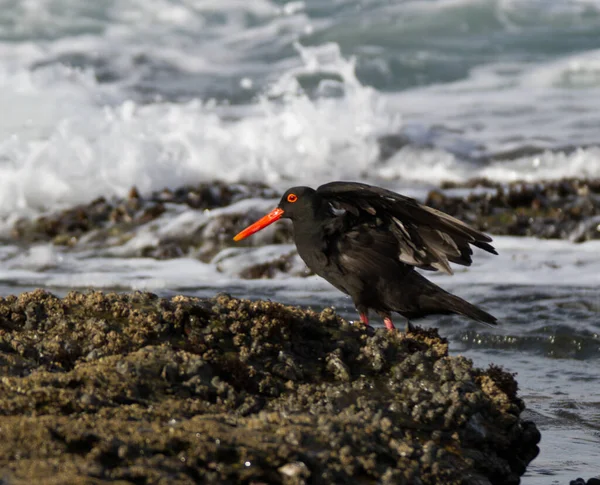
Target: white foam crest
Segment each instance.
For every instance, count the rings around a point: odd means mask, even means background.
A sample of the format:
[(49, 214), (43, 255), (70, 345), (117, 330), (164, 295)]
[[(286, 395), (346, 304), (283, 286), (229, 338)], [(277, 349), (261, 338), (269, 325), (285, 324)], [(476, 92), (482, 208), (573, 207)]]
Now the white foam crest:
[(95, 109), (94, 101), (109, 102), (112, 91), (111, 87), (100, 87), (96, 82), (91, 72), (77, 70), (62, 66), (56, 66), (46, 69), (40, 69), (34, 72), (22, 69), (11, 69), (0, 63), (0, 104), (5, 111), (0, 120), (0, 142), (5, 143), (7, 138), (30, 140), (50, 136), (55, 128), (58, 121), (79, 116), (84, 117), (90, 113), (84, 110)]
[[(252, 159), (251, 164), (255, 167), (243, 177), (250, 177), (258, 169), (267, 173), (269, 182), (274, 183), (284, 179), (297, 180), (299, 174), (316, 182), (323, 182), (335, 178), (356, 178), (368, 169), (378, 154), (377, 135), (398, 129), (400, 125), (400, 117), (392, 115), (385, 107), (383, 99), (372, 89), (361, 85), (354, 74), (355, 64), (353, 59), (344, 60), (337, 44), (326, 44), (316, 47), (307, 48), (296, 45), (303, 59), (303, 66), (288, 70), (272, 87), (269, 95), (281, 97), (282, 104), (274, 103), (263, 97), (260, 106), (265, 116), (258, 122), (263, 124), (262, 132), (276, 131), (276, 137), (261, 137), (250, 140), (250, 153), (257, 153), (258, 157)], [(298, 79), (301, 75), (332, 74), (341, 79), (327, 79), (320, 82), (317, 91), (321, 96), (315, 100), (311, 99), (301, 91)]]
[(436, 184), (443, 181), (459, 181), (467, 179), (472, 173), (452, 154), (441, 150), (433, 149), (422, 149), (408, 146), (401, 149), (383, 164), (377, 167), (374, 171), (382, 178), (390, 180), (402, 180), (416, 182), (421, 182), (425, 181), (432, 184)]
[(594, 50), (583, 53), (580, 53), (537, 65), (523, 73), (520, 85), (524, 88), (563, 88), (566, 90), (573, 89), (575, 90), (596, 89), (600, 88), (600, 50)]
[[(288, 180), (309, 181), (325, 181), (334, 178), (358, 178), (379, 153), (376, 138), (379, 133), (396, 128), (399, 121), (388, 114), (374, 91), (361, 85), (355, 78), (353, 60), (344, 60), (335, 44), (311, 48), (299, 48), (307, 67), (284, 74), (270, 95), (262, 98), (258, 104), (247, 109), (244, 117), (227, 121), (221, 115), (228, 110), (209, 102), (194, 101), (186, 104), (159, 103), (140, 106), (131, 101), (104, 103), (108, 94), (98, 99), (103, 92), (88, 75), (66, 68), (49, 67), (32, 74), (20, 72), (0, 79), (3, 96), (9, 106), (13, 104), (12, 95), (19, 95), (14, 117), (4, 121), (0, 143), (0, 212), (4, 214), (89, 201), (96, 196), (125, 195), (133, 184), (143, 192), (216, 178), (228, 181), (259, 180), (275, 183)], [(336, 97), (325, 95), (312, 99), (298, 89), (297, 78), (304, 73), (334, 72), (339, 80), (322, 82), (325, 90), (335, 89)], [(22, 130), (19, 126), (31, 124), (31, 130)], [(38, 120), (38, 107), (45, 116)]]
[(256, 57), (251, 64), (246, 59), (255, 48), (264, 45), (289, 45), (311, 26), (301, 6), (289, 7), (267, 0), (245, 1), (235, 0), (205, 1), (185, 0), (175, 3), (168, 0), (121, 0), (117, 2), (97, 2), (93, 5), (82, 4), (79, 0), (49, 0), (13, 2), (9, 0), (0, 0), (0, 51), (3, 62), (9, 61), (23, 68), (39, 62), (44, 63), (61, 56), (82, 55), (108, 64), (132, 85), (145, 69), (138, 64), (150, 61), (157, 62), (191, 73), (213, 73), (269, 71), (269, 63), (262, 64)]
[[(281, 245), (267, 245), (249, 249), (247, 248), (228, 248), (222, 251), (214, 257), (211, 263), (216, 265), (217, 271), (230, 275), (238, 275), (247, 269), (253, 266), (268, 263), (274, 263), (281, 258), (294, 256), (294, 267), (299, 267), (301, 272), (305, 266), (296, 252), (294, 244), (283, 244)], [(285, 273), (275, 269), (275, 278), (279, 279), (290, 277)]]
[(455, 273), (452, 277), (436, 273), (425, 272), (424, 274), (438, 284), (446, 287), (463, 284), (498, 284), (600, 287), (600, 261), (597, 256), (600, 252), (600, 241), (596, 240), (578, 244), (563, 240), (543, 240), (526, 237), (495, 236), (493, 243), (499, 254), (497, 256), (477, 250), (471, 268), (454, 267)]
[(457, 159), (454, 155), (441, 150), (404, 147), (382, 165), (373, 170), (376, 174), (385, 179), (419, 182), (425, 181), (431, 184), (438, 184), (445, 181), (459, 182), (481, 177), (500, 182), (554, 180), (566, 177), (584, 177), (595, 178), (600, 177), (600, 147), (580, 148), (568, 153), (546, 151), (537, 155), (521, 157), (510, 161), (497, 161), (488, 165), (474, 164)]
[[(276, 205), (277, 201), (260, 199), (244, 199), (225, 207), (202, 211), (192, 210), (188, 208), (172, 207), (159, 217), (142, 225), (133, 231), (132, 236), (124, 243), (118, 237), (108, 241), (105, 248), (91, 253), (84, 248), (81, 254), (100, 254), (104, 256), (127, 257), (136, 257), (143, 249), (155, 247), (162, 241), (172, 239), (191, 237), (198, 231), (209, 224), (217, 224), (220, 216), (231, 214), (248, 214), (251, 210), (263, 215)], [(272, 237), (271, 231), (276, 230), (273, 226), (265, 229), (252, 238), (252, 242), (259, 245), (264, 241)], [(89, 241), (93, 242), (97, 235), (92, 231), (81, 238), (78, 247), (85, 248)]]
[(479, 171), (479, 176), (502, 182), (509, 182), (521, 180), (530, 181), (559, 179), (565, 177), (584, 177), (595, 178), (600, 177), (600, 148), (593, 147), (588, 149), (579, 148), (571, 153), (561, 153), (545, 152), (539, 155), (524, 157), (510, 162), (497, 162)]
[(40, 271), (47, 271), (59, 267), (63, 259), (60, 250), (50, 244), (45, 244), (41, 245), (35, 245), (25, 250), (14, 252), (12, 258), (8, 261), (6, 266), (10, 269)]
[(519, 148), (525, 145), (550, 148), (567, 145), (576, 146), (597, 143), (600, 124), (600, 50), (584, 53), (579, 53), (548, 62), (535, 64), (511, 62), (503, 62), (484, 65), (473, 69), (467, 78), (454, 82), (411, 89), (389, 96), (388, 107), (401, 111), (406, 119), (432, 126), (441, 125), (460, 134), (465, 138), (484, 147), (487, 153), (496, 153)]

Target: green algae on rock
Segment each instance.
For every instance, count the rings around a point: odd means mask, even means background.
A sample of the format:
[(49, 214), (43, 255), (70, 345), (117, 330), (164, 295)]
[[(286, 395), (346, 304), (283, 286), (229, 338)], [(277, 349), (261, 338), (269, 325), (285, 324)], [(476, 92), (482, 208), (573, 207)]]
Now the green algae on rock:
[(241, 300), (223, 294), (207, 300), (178, 296), (166, 300), (147, 293), (115, 294), (72, 292), (62, 299), (39, 290), (0, 300), (0, 465), (9, 483), (106, 483), (284, 483), (516, 484), (537, 451), (540, 436), (533, 423), (519, 419), (523, 408), (513, 376), (496, 367), (480, 371), (466, 358), (449, 356), (447, 343), (433, 330), (418, 329), (410, 335), (390, 333), (383, 329), (371, 334), (361, 326), (347, 323), (329, 309), (319, 313), (270, 302)]

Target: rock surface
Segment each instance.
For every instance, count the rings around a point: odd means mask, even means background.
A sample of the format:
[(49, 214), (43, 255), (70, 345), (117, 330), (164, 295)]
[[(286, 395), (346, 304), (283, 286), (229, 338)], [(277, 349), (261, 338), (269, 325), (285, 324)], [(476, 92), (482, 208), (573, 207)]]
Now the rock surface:
[(378, 330), (373, 333), (342, 320), (330, 310), (317, 313), (269, 302), (240, 300), (222, 294), (208, 301), (178, 296), (166, 300), (150, 294), (69, 293), (63, 300), (40, 290), (0, 300), (0, 466), (9, 484), (121, 483), (174, 484), (350, 483), (419, 484), (517, 484), (528, 463), (537, 455), (540, 436), (533, 423), (520, 420), (522, 405), (513, 376), (494, 366), (485, 371), (473, 367), (468, 358), (448, 356), (448, 345), (436, 332), (419, 329), (408, 335)]
[(586, 481), (586, 480), (582, 478), (578, 478), (574, 480), (571, 480), (569, 485), (600, 485), (600, 477), (593, 477)]
[(426, 204), (455, 216), (481, 230), (494, 234), (520, 236), (532, 236), (551, 239), (569, 239), (575, 242), (582, 242), (592, 239), (600, 239), (600, 179), (564, 179), (562, 180), (539, 183), (513, 183), (506, 186), (484, 180), (474, 180), (465, 185), (445, 184), (442, 188), (466, 188), (485, 187), (494, 189), (485, 193), (472, 193), (466, 196), (448, 196), (439, 191), (430, 191)]
[[(164, 189), (142, 197), (134, 186), (126, 199), (108, 199), (101, 197), (89, 203), (31, 218), (21, 218), (14, 223), (9, 237), (4, 237), (4, 241), (25, 244), (51, 242), (55, 245), (75, 249), (99, 249), (124, 245), (134, 237), (140, 228), (146, 227), (150, 233), (156, 233), (160, 225), (158, 220), (163, 214), (173, 220), (184, 211), (201, 213), (228, 206), (245, 199), (254, 198), (270, 199), (279, 197), (276, 191), (261, 184), (226, 184), (219, 182), (213, 182), (179, 188), (175, 190)], [(197, 230), (155, 235), (152, 243), (138, 246), (124, 255), (134, 257), (152, 257), (158, 259), (170, 259), (196, 252), (200, 260), (207, 261), (224, 247), (233, 245), (231, 238), (237, 227), (251, 222), (255, 214), (234, 213), (216, 217), (197, 223)]]

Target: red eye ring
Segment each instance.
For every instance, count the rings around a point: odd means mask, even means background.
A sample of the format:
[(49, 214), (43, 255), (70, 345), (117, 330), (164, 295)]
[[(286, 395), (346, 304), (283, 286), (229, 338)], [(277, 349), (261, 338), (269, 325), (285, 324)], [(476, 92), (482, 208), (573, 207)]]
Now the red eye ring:
[(287, 201), (291, 203), (295, 203), (298, 199), (297, 195), (293, 194), (289, 194), (287, 198)]

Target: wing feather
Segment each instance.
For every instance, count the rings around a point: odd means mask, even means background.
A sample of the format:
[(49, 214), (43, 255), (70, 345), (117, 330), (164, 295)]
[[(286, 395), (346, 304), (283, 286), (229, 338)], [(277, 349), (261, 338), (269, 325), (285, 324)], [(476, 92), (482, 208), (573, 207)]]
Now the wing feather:
[(360, 183), (346, 182), (332, 182), (319, 187), (316, 192), (337, 209), (342, 209), (353, 218), (354, 225), (371, 226), (378, 231), (382, 230), (392, 232), (397, 242), (397, 257), (401, 262), (424, 269), (442, 271), (449, 274), (453, 273), (450, 263), (468, 266), (472, 263), (472, 245), (491, 253), (497, 254), (493, 246), (489, 244), (492, 240), (489, 236), (471, 227), (465, 223), (443, 212), (421, 204), (413, 199), (382, 188)]

